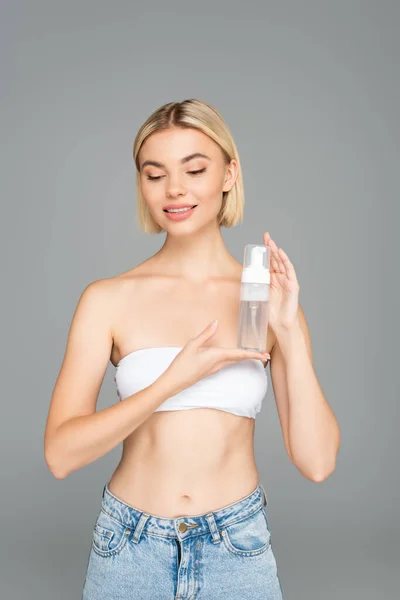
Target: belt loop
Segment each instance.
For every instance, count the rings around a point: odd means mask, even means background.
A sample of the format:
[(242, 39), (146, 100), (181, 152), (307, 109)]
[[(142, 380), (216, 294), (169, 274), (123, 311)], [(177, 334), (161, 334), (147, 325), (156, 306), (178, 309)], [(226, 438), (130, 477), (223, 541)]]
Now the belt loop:
[(143, 528), (150, 516), (149, 514), (143, 512), (140, 517), (135, 527), (130, 529), (134, 530), (131, 539), (133, 542), (138, 543), (140, 540), (140, 538)]
[(221, 541), (221, 537), (213, 514), (212, 512), (205, 515), (208, 522), (211, 534), (213, 539), (213, 543), (215, 544)]
[(266, 492), (264, 488), (264, 487), (260, 481), (260, 487), (262, 492), (263, 500), (263, 505), (266, 506), (267, 506), (268, 502)]

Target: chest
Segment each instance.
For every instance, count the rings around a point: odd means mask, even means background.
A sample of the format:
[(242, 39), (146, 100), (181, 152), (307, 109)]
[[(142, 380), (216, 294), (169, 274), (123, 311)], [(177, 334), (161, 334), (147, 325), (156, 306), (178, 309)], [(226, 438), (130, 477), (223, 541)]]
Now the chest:
[[(237, 343), (237, 333), (240, 305), (240, 281), (230, 281), (197, 285), (167, 281), (162, 278), (152, 278), (140, 285), (136, 285), (122, 295), (116, 312), (114, 328), (114, 341), (112, 360), (114, 364), (130, 352), (144, 348), (166, 346), (183, 347), (192, 338), (201, 333), (211, 321), (218, 318), (218, 328), (210, 340), (210, 345), (236, 347)], [(267, 352), (273, 345), (273, 334), (269, 329), (266, 333), (267, 339)]]

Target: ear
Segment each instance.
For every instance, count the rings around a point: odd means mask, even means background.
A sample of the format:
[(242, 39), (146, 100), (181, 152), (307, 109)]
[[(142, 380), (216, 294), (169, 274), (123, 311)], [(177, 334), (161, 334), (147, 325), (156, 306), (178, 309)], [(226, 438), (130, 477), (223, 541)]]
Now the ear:
[(226, 168), (225, 177), (223, 187), (223, 192), (227, 192), (231, 190), (235, 183), (238, 175), (238, 165), (236, 160), (232, 159), (229, 164)]

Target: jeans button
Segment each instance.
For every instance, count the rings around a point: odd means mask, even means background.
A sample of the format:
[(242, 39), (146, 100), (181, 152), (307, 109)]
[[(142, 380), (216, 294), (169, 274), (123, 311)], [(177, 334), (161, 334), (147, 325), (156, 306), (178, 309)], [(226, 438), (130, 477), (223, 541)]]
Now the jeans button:
[(182, 522), (181, 522), (178, 527), (179, 532), (183, 533), (186, 532), (187, 528), (187, 527), (186, 523)]

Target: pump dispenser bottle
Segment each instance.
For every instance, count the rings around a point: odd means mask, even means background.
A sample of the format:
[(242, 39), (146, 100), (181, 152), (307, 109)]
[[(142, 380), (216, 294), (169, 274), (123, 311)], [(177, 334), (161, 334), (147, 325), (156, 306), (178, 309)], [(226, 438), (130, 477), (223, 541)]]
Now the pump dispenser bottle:
[(238, 329), (237, 346), (244, 349), (254, 350), (258, 352), (266, 352), (268, 317), (268, 307), (270, 280), (270, 273), (269, 269), (270, 259), (270, 251), (269, 246), (249, 244), (245, 246), (243, 268), (241, 280), (240, 303)]

